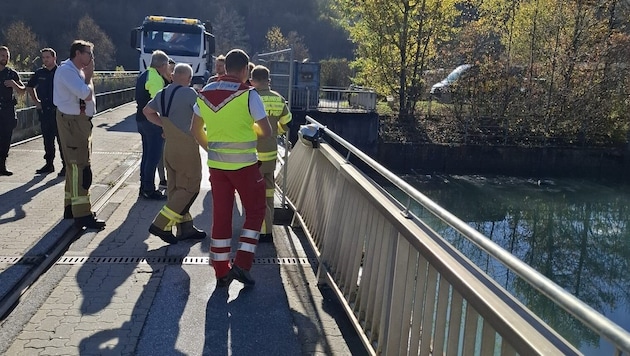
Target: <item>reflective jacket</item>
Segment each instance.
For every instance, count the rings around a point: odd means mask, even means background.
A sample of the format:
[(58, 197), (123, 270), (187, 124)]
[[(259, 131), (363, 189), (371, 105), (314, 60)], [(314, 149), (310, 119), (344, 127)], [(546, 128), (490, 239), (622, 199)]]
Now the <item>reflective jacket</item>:
[(264, 104), (268, 119), (272, 129), (272, 134), (268, 137), (260, 138), (259, 137), (257, 147), (259, 161), (274, 161), (277, 156), (277, 144), (276, 139), (278, 135), (284, 133), (284, 130), (281, 130), (281, 125), (286, 125), (291, 121), (292, 117), (284, 99), (281, 94), (267, 88), (265, 89), (257, 90)]
[(208, 144), (208, 159), (207, 163), (210, 168), (226, 170), (237, 170), (255, 164), (258, 160), (256, 151), (257, 137), (253, 128), (254, 121), (249, 110), (249, 96), (251, 88), (241, 83), (224, 80), (209, 85), (204, 91), (200, 92), (197, 101), (201, 116), (205, 124)]

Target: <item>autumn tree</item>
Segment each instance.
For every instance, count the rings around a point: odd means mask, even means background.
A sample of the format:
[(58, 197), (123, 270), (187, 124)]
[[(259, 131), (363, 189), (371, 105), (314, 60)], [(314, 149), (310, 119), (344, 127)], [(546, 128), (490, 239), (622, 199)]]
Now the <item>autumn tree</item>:
[[(524, 68), (523, 92), (529, 94), (522, 99), (530, 103), (511, 112), (523, 111), (536, 119), (538, 132), (545, 137), (563, 136), (563, 143), (597, 144), (612, 137), (624, 137), (629, 124), (627, 92), (630, 65), (624, 43), (628, 42), (628, 8), (623, 6), (619, 0), (607, 0), (595, 3), (589, 2), (561, 2), (550, 0), (540, 0), (533, 2), (518, 2), (507, 0), (487, 0), (478, 2), (480, 21), (487, 31), (498, 35), (505, 51), (499, 60), (505, 68), (516, 67)], [(523, 121), (532, 122), (529, 118)]]
[(113, 70), (116, 64), (115, 59), (116, 49), (111, 39), (89, 15), (85, 15), (78, 21), (75, 37), (75, 39), (81, 39), (89, 41), (94, 44), (95, 64), (97, 70)]
[(322, 86), (335, 87), (347, 87), (351, 84), (352, 70), (350, 69), (349, 62), (345, 59), (329, 59), (320, 61), (321, 69), (321, 74), (320, 81)]
[(9, 48), (13, 66), (18, 70), (29, 71), (34, 69), (38, 65), (35, 64), (39, 54), (40, 45), (36, 36), (28, 25), (21, 21), (17, 21), (10, 24), (7, 28), (2, 31), (3, 39), (4, 44)]
[[(295, 31), (290, 31), (285, 38), (279, 27), (274, 26), (267, 31), (266, 38), (266, 44), (264, 52), (272, 52), (284, 50), (290, 48), (292, 49), (294, 60), (301, 61), (309, 58), (309, 54), (308, 49), (304, 43), (303, 38)], [(281, 60), (289, 60), (289, 55), (285, 53), (279, 55), (274, 59)]]
[(406, 117), (414, 114), (416, 105), (425, 89), (422, 75), (429, 61), (435, 58), (437, 46), (451, 39), (456, 31), (453, 24), (458, 12), (455, 6), (456, 0), (421, 0), (417, 1), (403, 0), (384, 1), (380, 0), (363, 0), (359, 6), (355, 0), (339, 0), (334, 6), (339, 18), (339, 23), (349, 31), (350, 36), (357, 46), (357, 58), (353, 65), (358, 71), (357, 83), (375, 88), (382, 95), (390, 95), (394, 94), (398, 97), (401, 117)]
[(216, 39), (216, 54), (227, 54), (231, 49), (238, 48), (249, 52), (249, 36), (245, 30), (245, 21), (243, 17), (238, 14), (235, 10), (221, 7), (212, 23), (213, 25), (213, 29)]

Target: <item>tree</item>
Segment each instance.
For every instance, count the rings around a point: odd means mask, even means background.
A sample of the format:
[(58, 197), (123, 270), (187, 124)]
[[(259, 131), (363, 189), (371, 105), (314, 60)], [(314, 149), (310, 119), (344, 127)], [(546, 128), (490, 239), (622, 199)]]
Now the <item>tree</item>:
[[(266, 40), (266, 44), (263, 52), (273, 52), (283, 50), (289, 48), (289, 44), (287, 40), (282, 33), (279, 27), (275, 26), (270, 28), (265, 36)], [(289, 59), (284, 57), (281, 59)]]
[(309, 59), (309, 51), (304, 42), (303, 37), (299, 35), (297, 31), (290, 31), (287, 35), (287, 40), (289, 47), (293, 50), (293, 54), (294, 60), (302, 61)]
[(421, 0), (417, 1), (401, 0), (363, 0), (359, 6), (355, 0), (339, 0), (334, 6), (339, 18), (339, 23), (348, 30), (352, 39), (357, 45), (357, 60), (352, 63), (358, 71), (357, 83), (375, 88), (382, 96), (397, 94), (401, 116), (406, 117), (415, 112), (415, 106), (425, 88), (422, 76), (428, 62), (436, 57), (436, 50), (439, 45), (451, 39), (458, 29), (452, 28), (459, 11), (455, 7), (456, 0)]
[(101, 70), (110, 70), (115, 67), (115, 59), (116, 49), (112, 41), (109, 37), (89, 15), (85, 15), (78, 21), (76, 32), (76, 39), (81, 39), (89, 41), (94, 44), (95, 61), (96, 69)]
[[(275, 26), (268, 30), (266, 37), (266, 44), (264, 52), (273, 52), (291, 48), (293, 51), (293, 59), (299, 61), (308, 59), (309, 55), (308, 49), (304, 43), (302, 38), (295, 30), (288, 33), (287, 37), (284, 36), (279, 27)], [(288, 55), (283, 53), (278, 55), (275, 59), (279, 60), (289, 60)]]
[(232, 49), (237, 48), (247, 51), (249, 50), (249, 37), (245, 30), (245, 21), (243, 17), (238, 14), (235, 10), (229, 8), (229, 10), (222, 6), (213, 21), (213, 29), (216, 39), (216, 54), (225, 54)]
[(336, 87), (347, 88), (351, 83), (350, 79), (353, 75), (348, 62), (345, 58), (342, 59), (329, 59), (320, 61), (321, 67), (321, 74), (320, 78), (321, 86)]
[(38, 65), (34, 65), (38, 57), (40, 46), (39, 42), (31, 28), (21, 21), (17, 21), (10, 24), (6, 29), (2, 31), (4, 42), (10, 51), (13, 65), (17, 70), (29, 71)]

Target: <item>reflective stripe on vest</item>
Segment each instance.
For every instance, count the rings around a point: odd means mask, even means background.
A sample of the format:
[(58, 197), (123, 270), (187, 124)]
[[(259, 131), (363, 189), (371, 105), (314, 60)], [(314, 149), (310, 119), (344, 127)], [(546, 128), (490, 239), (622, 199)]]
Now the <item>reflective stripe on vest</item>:
[(258, 152), (258, 159), (263, 162), (276, 160), (277, 156), (277, 151), (272, 151), (270, 152)]
[(197, 100), (201, 115), (205, 123), (208, 145), (208, 158), (207, 163), (210, 168), (226, 170), (237, 170), (254, 164), (258, 161), (256, 148), (257, 140), (252, 126), (254, 122), (249, 111), (249, 90), (236, 94), (217, 111), (213, 111), (208, 105), (205, 98), (200, 95)]

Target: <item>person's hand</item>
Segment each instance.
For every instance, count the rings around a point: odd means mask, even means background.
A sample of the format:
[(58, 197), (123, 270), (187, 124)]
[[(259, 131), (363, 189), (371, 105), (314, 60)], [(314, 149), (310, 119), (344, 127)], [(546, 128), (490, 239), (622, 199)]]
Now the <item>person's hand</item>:
[(35, 104), (36, 109), (41, 110), (42, 108), (41, 101), (37, 101)]
[(12, 88), (14, 88), (16, 85), (14, 81), (15, 80), (7, 79), (9, 80), (5, 80), (4, 83), (5, 87)]
[(94, 59), (92, 59), (89, 64), (85, 67), (83, 69), (85, 76), (86, 83), (90, 83), (88, 82), (92, 79), (94, 72), (94, 68), (95, 64)]

